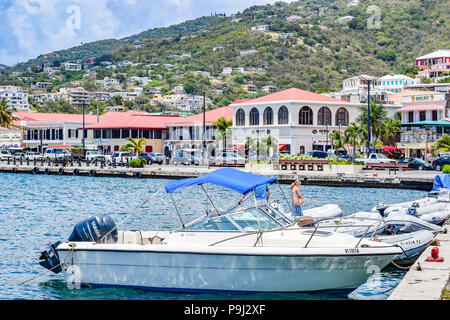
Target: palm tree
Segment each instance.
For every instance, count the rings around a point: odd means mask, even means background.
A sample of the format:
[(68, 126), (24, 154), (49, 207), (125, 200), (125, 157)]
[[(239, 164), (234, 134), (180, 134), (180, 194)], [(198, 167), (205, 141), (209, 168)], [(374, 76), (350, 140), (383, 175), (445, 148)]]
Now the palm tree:
[(379, 130), (380, 136), (385, 143), (389, 145), (394, 145), (395, 143), (395, 137), (400, 130), (400, 121), (392, 118), (387, 118), (380, 126)]
[(6, 99), (4, 97), (0, 102), (0, 127), (3, 127), (10, 128), (14, 117), (11, 111), (9, 110), (8, 109), (8, 103)]
[(124, 151), (129, 151), (133, 152), (137, 155), (139, 155), (142, 153), (147, 142), (145, 138), (141, 138), (137, 140), (129, 137), (126, 138), (126, 140), (130, 142), (122, 147), (121, 150)]
[(345, 144), (345, 140), (343, 135), (338, 131), (333, 131), (330, 135), (331, 140), (333, 147), (334, 150), (336, 151), (343, 148)]
[(353, 123), (347, 127), (344, 132), (344, 136), (345, 142), (350, 144), (353, 145), (353, 155), (357, 154), (356, 153), (356, 147), (361, 145), (360, 144), (362, 139), (364, 139), (365, 131), (358, 123)]
[(440, 151), (445, 152), (450, 152), (450, 136), (446, 134), (444, 134), (435, 142), (431, 150), (432, 154), (434, 155)]
[[(387, 114), (386, 108), (382, 105), (372, 101), (370, 105), (370, 126), (371, 136), (376, 140), (380, 138), (380, 130), (383, 126), (382, 124), (388, 119)], [(361, 115), (356, 119), (362, 126), (367, 126), (368, 115), (368, 111), (366, 106), (360, 106)]]
[(273, 150), (277, 150), (277, 148), (278, 144), (276, 139), (271, 136), (269, 136), (269, 137), (261, 139), (261, 144), (266, 156), (267, 157), (270, 153), (271, 148), (275, 149)]
[(227, 139), (227, 135), (231, 134), (229, 129), (232, 125), (232, 120), (226, 120), (223, 116), (214, 122), (214, 124), (217, 129), (216, 134), (217, 136), (222, 137), (223, 143), (223, 149), (226, 149), (227, 143), (226, 144)]

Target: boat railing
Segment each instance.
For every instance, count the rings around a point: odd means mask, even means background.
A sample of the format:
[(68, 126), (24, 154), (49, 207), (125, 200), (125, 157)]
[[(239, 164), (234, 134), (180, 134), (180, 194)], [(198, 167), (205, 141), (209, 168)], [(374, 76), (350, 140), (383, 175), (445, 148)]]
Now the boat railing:
[(374, 231), (369, 239), (373, 239), (375, 234), (382, 222), (380, 219), (378, 226), (372, 224), (368, 225), (367, 224), (355, 225), (349, 225), (327, 226), (322, 226), (318, 225), (314, 226), (307, 226), (295, 228), (290, 227), (271, 230), (258, 230), (249, 232), (224, 239), (211, 244), (208, 246), (215, 246), (222, 243), (244, 237), (250, 236), (257, 235), (257, 240), (253, 246), (256, 247), (261, 238), (264, 233), (270, 233), (284, 231), (292, 231), (299, 230), (303, 231), (310, 230), (314, 230), (303, 248), (307, 248), (314, 237), (322, 229), (346, 228), (349, 227), (367, 227), (363, 236), (359, 240), (355, 247), (358, 248), (360, 244), (365, 237), (369, 232), (371, 228), (374, 228)]

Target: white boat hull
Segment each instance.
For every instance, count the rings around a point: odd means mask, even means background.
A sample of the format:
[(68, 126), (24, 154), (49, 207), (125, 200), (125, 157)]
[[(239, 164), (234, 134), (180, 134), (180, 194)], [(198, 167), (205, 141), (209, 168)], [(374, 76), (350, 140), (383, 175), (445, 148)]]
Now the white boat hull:
[(399, 253), (392, 249), (389, 254), (385, 249), (385, 254), (374, 254), (377, 249), (370, 248), (342, 249), (334, 255), (326, 254), (326, 250), (311, 249), (309, 254), (301, 253), (308, 249), (299, 248), (297, 254), (281, 249), (279, 254), (273, 254), (273, 248), (253, 248), (245, 253), (237, 254), (229, 253), (229, 248), (222, 250), (216, 248), (216, 253), (166, 252), (159, 250), (149, 250), (145, 246), (123, 246), (123, 250), (103, 250), (100, 245), (94, 250), (76, 247), (72, 254), (66, 246), (65, 250), (58, 248), (59, 257), (70, 256), (67, 260), (73, 262), (64, 273), (68, 285), (115, 286), (158, 290), (199, 292), (298, 292), (356, 288), (366, 281), (374, 270), (380, 270), (391, 262)]

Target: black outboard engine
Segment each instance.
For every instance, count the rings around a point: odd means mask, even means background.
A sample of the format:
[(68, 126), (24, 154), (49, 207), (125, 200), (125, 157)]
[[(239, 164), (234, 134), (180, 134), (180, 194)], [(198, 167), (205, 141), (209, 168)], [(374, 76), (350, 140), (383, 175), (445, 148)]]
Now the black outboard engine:
[[(70, 242), (88, 242), (111, 243), (117, 243), (118, 239), (118, 231), (115, 223), (110, 216), (99, 215), (95, 216), (92, 216), (79, 222), (74, 228), (74, 229), (68, 240)], [(57, 242), (49, 245), (50, 249), (41, 253), (39, 264), (49, 270), (57, 274), (61, 272), (62, 270), (60, 258), (56, 249), (61, 244), (61, 240)]]
[(99, 215), (97, 216), (93, 216), (83, 220), (75, 226), (73, 231), (68, 240), (70, 242), (91, 242), (112, 243), (116, 243), (118, 240), (118, 233), (115, 222), (113, 220), (110, 216)]

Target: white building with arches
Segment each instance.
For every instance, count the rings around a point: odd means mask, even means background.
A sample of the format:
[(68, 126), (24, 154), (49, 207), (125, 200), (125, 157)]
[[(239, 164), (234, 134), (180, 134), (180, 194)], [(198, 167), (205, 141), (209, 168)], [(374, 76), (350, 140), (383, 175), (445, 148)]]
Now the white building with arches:
[(350, 123), (355, 122), (360, 113), (359, 108), (361, 103), (352, 103), (299, 89), (293, 88), (255, 99), (239, 101), (232, 104), (233, 112), (233, 119), (232, 136), (235, 149), (242, 150), (249, 137), (253, 139), (270, 136), (276, 140), (280, 151), (284, 151), (290, 154), (303, 154), (315, 150), (331, 150), (331, 143), (330, 134), (336, 130), (344, 130)]

